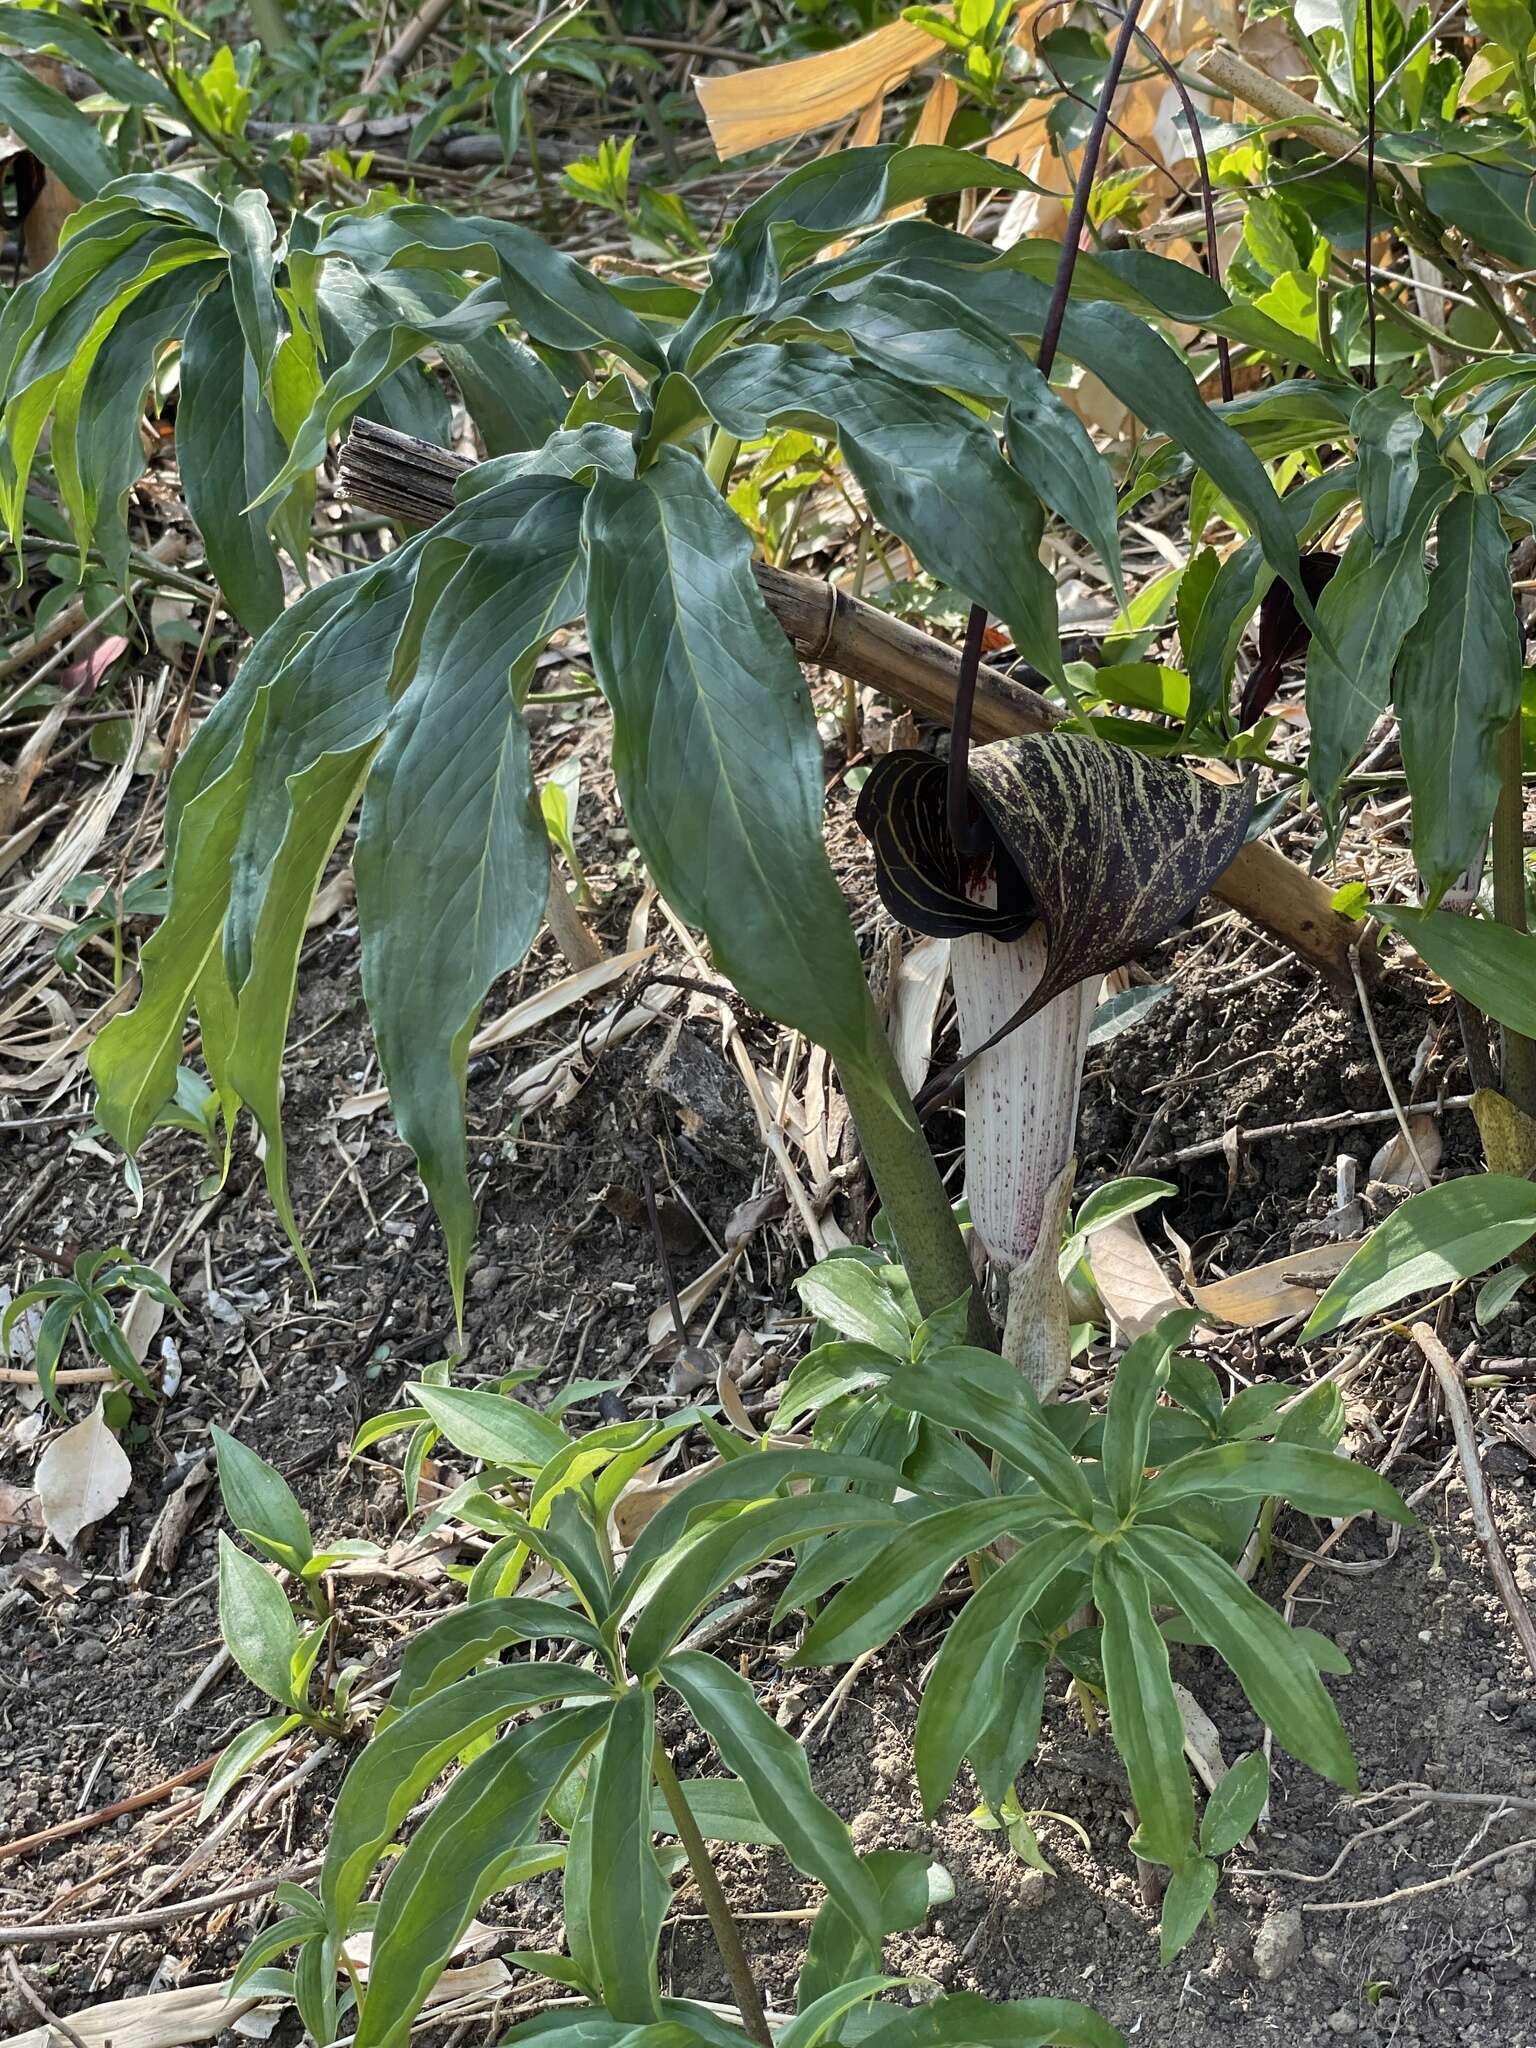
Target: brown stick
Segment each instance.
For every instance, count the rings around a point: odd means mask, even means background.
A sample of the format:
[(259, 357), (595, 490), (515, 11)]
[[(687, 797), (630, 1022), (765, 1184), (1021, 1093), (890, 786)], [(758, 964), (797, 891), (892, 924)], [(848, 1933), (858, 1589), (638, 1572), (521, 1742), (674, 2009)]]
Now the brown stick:
[(224, 1906), (268, 1895), (285, 1882), (302, 1883), (318, 1874), (322, 1866), (318, 1858), (222, 1890), (178, 1903), (81, 1922), (39, 1923), (0, 1928), (0, 1948), (48, 1945), (63, 1942), (88, 1941), (105, 1936), (143, 1931), (214, 1912)]
[(1510, 1615), (1517, 1636), (1532, 1671), (1536, 1673), (1536, 1623), (1516, 1581), (1492, 1511), (1477, 1443), (1476, 1431), (1458, 1365), (1427, 1323), (1414, 1323), (1410, 1333), (1435, 1374), (1452, 1426), (1477, 1538), (1485, 1554), (1495, 1585)]
[[(752, 567), (762, 594), (802, 661), (834, 670), (947, 724), (953, 711), (960, 668), (960, 652), (822, 582), (756, 562)], [(1350, 952), (1359, 929), (1332, 909), (1330, 889), (1263, 841), (1243, 846), (1211, 892), (1296, 954), (1338, 992), (1354, 999)], [(472, 464), (446, 450), (366, 421), (356, 420), (342, 451), (341, 482), (348, 495), (362, 507), (416, 523), (433, 523), (452, 507), (454, 483)], [(983, 741), (1048, 730), (1063, 716), (1040, 694), (984, 663), (978, 674), (972, 732)]]
[(0, 1860), (16, 1857), (53, 1842), (87, 1832), (140, 1809), (160, 1802), (177, 1790), (198, 1782), (210, 1775), (219, 1758), (214, 1756), (166, 1780), (87, 1815), (77, 1816), (29, 1835), (0, 1845)]
[(442, 22), (455, 4), (455, 0), (425, 0), (408, 20), (388, 48), (370, 68), (363, 81), (362, 90), (365, 94), (375, 92), (393, 80)]

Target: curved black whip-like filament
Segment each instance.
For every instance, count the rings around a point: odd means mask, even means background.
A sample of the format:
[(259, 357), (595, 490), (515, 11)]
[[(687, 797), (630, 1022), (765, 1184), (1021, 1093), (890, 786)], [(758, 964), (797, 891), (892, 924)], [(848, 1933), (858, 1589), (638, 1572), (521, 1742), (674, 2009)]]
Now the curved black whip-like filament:
[[(1135, 33), (1142, 0), (1129, 0), (1105, 75), (1074, 189), (1059, 262), (1036, 358), (1041, 375), (1048, 379), (1055, 359), (1110, 109)], [(984, 607), (973, 605), (969, 615), (952, 725), (947, 799), (948, 821), (957, 851), (976, 851), (976, 833), (968, 791), (970, 733), (975, 691), (988, 615)]]

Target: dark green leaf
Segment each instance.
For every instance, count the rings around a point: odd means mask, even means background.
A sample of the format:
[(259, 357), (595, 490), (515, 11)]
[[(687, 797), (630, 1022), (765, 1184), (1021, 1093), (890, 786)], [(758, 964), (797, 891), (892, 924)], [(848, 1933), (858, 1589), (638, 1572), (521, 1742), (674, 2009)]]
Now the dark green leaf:
[(1389, 546), (1377, 549), (1364, 527), (1355, 534), (1317, 605), (1318, 634), (1308, 652), (1306, 699), (1312, 738), (1309, 767), (1315, 793), (1326, 809), (1332, 806), (1339, 784), (1386, 705), (1391, 676), (1405, 638), (1425, 609), (1429, 585), (1422, 558), (1431, 521), (1457, 488), (1454, 473), (1432, 455), (1422, 458), (1400, 537)]
[(895, 2013), (873, 2031), (862, 2036), (858, 2048), (1126, 2048), (1122, 2034), (1088, 2007), (1066, 2000), (990, 2001), (970, 1993), (946, 1994), (921, 2007)]
[(1170, 1355), (1176, 1343), (1184, 1341), (1197, 1318), (1192, 1312), (1164, 1317), (1157, 1327), (1132, 1342), (1115, 1371), (1107, 1409), (1100, 1455), (1112, 1505), (1122, 1517), (1130, 1513), (1142, 1493), (1150, 1434), (1158, 1397), (1168, 1382)]
[(781, 1402), (775, 1413), (775, 1428), (786, 1431), (798, 1417), (822, 1408), (844, 1395), (880, 1383), (892, 1369), (892, 1358), (884, 1349), (865, 1344), (833, 1342), (819, 1346), (797, 1362), (785, 1384)]
[(1450, 1180), (1413, 1196), (1376, 1228), (1329, 1286), (1302, 1332), (1301, 1341), (1308, 1342), (1346, 1323), (1393, 1307), (1403, 1300), (1470, 1278), (1517, 1252), (1536, 1231), (1536, 1184), (1511, 1176), (1480, 1174)]
[(154, 72), (139, 65), (120, 52), (84, 20), (73, 15), (17, 5), (0, 6), (0, 39), (33, 51), (54, 50), (89, 75), (104, 92), (132, 107), (178, 109), (173, 93)]
[[(981, 1551), (1003, 1534), (1035, 1537), (1043, 1512), (1041, 1501), (1009, 1497), (965, 1503), (927, 1516), (890, 1537), (877, 1556), (838, 1591), (818, 1615), (792, 1661), (797, 1667), (848, 1660), (885, 1642), (934, 1595), (953, 1566), (967, 1554)], [(1033, 1543), (1026, 1546), (1044, 1574), (1034, 1598), (1070, 1558), (1075, 1544), (1085, 1541), (1085, 1532), (1074, 1523), (1067, 1532), (1051, 1529), (1052, 1547), (1037, 1552)], [(1044, 1565), (1051, 1556), (1059, 1559), (1048, 1572)], [(964, 1427), (963, 1415), (956, 1414), (955, 1425)]]
[(526, 728), (518, 706), (547, 635), (579, 614), (584, 602), (580, 524), (585, 493), (575, 484), (531, 478), (474, 503), (486, 527), (495, 513), (497, 530), (452, 577), (426, 627), (414, 676), (367, 780), (354, 857), (365, 991), (397, 1128), (414, 1152), (444, 1231), (457, 1299), (476, 1227), (463, 1128), (467, 1046), (488, 988), (522, 958), (542, 922), (548, 883), (548, 837), (536, 812)]
[(1048, 1499), (1086, 1523), (1091, 1517), (1094, 1499), (1084, 1476), (1052, 1430), (1038, 1402), (1017, 1371), (989, 1353), (962, 1347), (933, 1354), (893, 1375), (884, 1388), (885, 1397), (896, 1406), (910, 1408), (936, 1422), (969, 1433), (1031, 1477)]
[(1324, 1516), (1376, 1513), (1389, 1520), (1413, 1527), (1414, 1519), (1390, 1484), (1369, 1468), (1326, 1451), (1292, 1444), (1247, 1441), (1223, 1444), (1196, 1451), (1168, 1465), (1146, 1484), (1137, 1506), (1138, 1517), (1158, 1513), (1181, 1499), (1231, 1500), (1282, 1497), (1306, 1513)]
[(1398, 665), (1392, 694), (1400, 725), (1403, 761), (1413, 799), (1413, 845), (1415, 859), (1431, 908), (1460, 875), (1478, 864), (1501, 786), (1499, 748), (1502, 734), (1520, 709), (1521, 641), (1510, 584), (1509, 551), (1494, 498), (1462, 492), (1443, 510), (1437, 525), (1437, 557), (1424, 614), (1408, 635)]
[(575, 1641), (600, 1654), (604, 1647), (602, 1636), (585, 1616), (554, 1601), (503, 1597), (472, 1602), (457, 1608), (409, 1639), (401, 1668), (379, 1727), (518, 1642), (546, 1639)]
[(253, 1684), (284, 1708), (293, 1704), (292, 1661), (300, 1636), (287, 1596), (262, 1565), (239, 1549), (220, 1531), (218, 1577), (220, 1631), (235, 1662)]
[(348, 1928), (374, 1863), (421, 1793), (456, 1756), (473, 1745), (476, 1739), (515, 1715), (553, 1700), (611, 1698), (611, 1688), (604, 1679), (569, 1665), (525, 1664), (499, 1667), (472, 1674), (412, 1707), (371, 1741), (346, 1776), (333, 1811), (320, 1889), (331, 1928)]
[(950, 1791), (962, 1761), (996, 1717), (1021, 1625), (1052, 1581), (1087, 1554), (1088, 1533), (1076, 1524), (1051, 1528), (1025, 1538), (1021, 1548), (974, 1593), (948, 1631), (922, 1695), (914, 1738), (914, 1756), (925, 1815), (931, 1819)]
[(822, 1883), (867, 1941), (877, 1949), (883, 1932), (880, 1892), (854, 1851), (845, 1823), (814, 1794), (805, 1749), (759, 1706), (750, 1683), (714, 1657), (694, 1652), (672, 1655), (662, 1666), (662, 1677), (681, 1694), (698, 1724), (712, 1737), (726, 1765), (743, 1781), (759, 1814), (771, 1826), (796, 1869)]
[(1183, 1724), (1169, 1671), (1167, 1645), (1154, 1620), (1148, 1580), (1125, 1541), (1100, 1550), (1094, 1572), (1094, 1600), (1102, 1620), (1101, 1653), (1114, 1741), (1129, 1777), (1139, 1823), (1131, 1845), (1142, 1858), (1177, 1870), (1189, 1857), (1194, 1827), (1193, 1795), (1183, 1753)]
[(1130, 1531), (1121, 1546), (1149, 1581), (1158, 1585), (1232, 1669), (1255, 1711), (1290, 1752), (1332, 1781), (1352, 1791), (1357, 1781), (1354, 1760), (1337, 1714), (1309, 1654), (1278, 1615), (1204, 1544), (1176, 1529)]
[(777, 424), (835, 436), (877, 519), (900, 537), (939, 581), (1006, 620), (1022, 653), (1048, 676), (1059, 677), (1061, 665), (1054, 582), (1039, 559), (1042, 518), (1038, 501), (1017, 470), (1004, 461), (985, 422), (954, 399), (811, 344), (753, 345), (729, 351), (694, 375), (699, 394), (715, 421), (743, 439), (757, 438)]
[(1269, 1795), (1269, 1766), (1263, 1750), (1252, 1751), (1224, 1773), (1210, 1796), (1202, 1817), (1199, 1835), (1201, 1849), (1209, 1856), (1225, 1856), (1247, 1837), (1258, 1821)]
[(752, 1005), (796, 1026), (841, 1058), (867, 1063), (874, 1022), (860, 961), (821, 838), (822, 764), (808, 689), (751, 576), (749, 538), (690, 454), (664, 447), (652, 467), (634, 482), (602, 474), (589, 498), (589, 626), (596, 675), (614, 711), (614, 768), (627, 820), (654, 879), (680, 914), (708, 932), (716, 963)]
[(606, 1705), (552, 1712), (503, 1738), (469, 1764), (416, 1831), (385, 1885), (373, 1938), (367, 1984), (354, 2036), (359, 2048), (396, 2048), (409, 2038), (411, 2024), (483, 1899), (507, 1884), (508, 1864), (532, 1841), (544, 1810), (564, 1778), (603, 1734), (613, 1711)]
[(639, 2025), (658, 2017), (655, 1948), (641, 1933), (648, 1919), (648, 1895), (655, 1889), (655, 1858), (650, 1837), (654, 1694), (638, 1686), (623, 1694), (614, 1708), (589, 1792), (592, 1820), (590, 1899), (590, 1940), (606, 2007), (612, 2015)]
[(1506, 925), (1454, 914), (1386, 904), (1370, 906), (1379, 921), (1405, 937), (1435, 973), (1489, 1017), (1517, 1032), (1528, 1033), (1536, 1016), (1536, 939)]
[[(954, 1898), (954, 1886), (947, 1871), (920, 1852), (876, 1850), (861, 1859), (879, 1891), (881, 1923), (884, 1934), (903, 1932), (921, 1925), (930, 1911)], [(881, 1952), (863, 1937), (832, 1895), (821, 1906), (811, 1929), (797, 1985), (796, 2007), (801, 2012), (836, 1986), (878, 1969)]]
[(887, 1362), (903, 1363), (911, 1356), (913, 1331), (881, 1273), (859, 1259), (834, 1257), (824, 1260), (796, 1281), (796, 1289), (807, 1309), (846, 1337), (883, 1355)]
[[(1048, 1654), (1041, 1644), (1022, 1640), (1013, 1647), (984, 1729), (969, 1741), (968, 1756), (985, 1801), (996, 1811), (1003, 1806), (1019, 1774), (1035, 1754), (1039, 1742)], [(1087, 1593), (1086, 1574), (1077, 1573), (1061, 1583), (1079, 1585), (1078, 1599)]]
[(237, 1529), (262, 1553), (291, 1572), (298, 1572), (314, 1553), (307, 1517), (282, 1475), (246, 1445), (215, 1426), (212, 1430), (220, 1491), (226, 1512)]
[[(229, 1741), (221, 1753), (208, 1779), (198, 1811), (200, 1825), (215, 1812), (233, 1785), (284, 1736), (302, 1725), (300, 1717), (294, 1713), (280, 1712), (252, 1722)], [(279, 1954), (280, 1947), (267, 1949), (266, 1956)]]
[(1529, 149), (1511, 147), (1496, 161), (1481, 162), (1470, 159), (1444, 159), (1426, 165), (1420, 174), (1423, 199), (1432, 212), (1463, 231), (1475, 247), (1490, 251), (1522, 270), (1536, 269), (1536, 157)]
[(1350, 426), (1357, 442), (1360, 495), (1365, 526), (1376, 549), (1389, 547), (1402, 537), (1409, 522), (1421, 448), (1425, 439), (1423, 425), (1413, 407), (1394, 386), (1383, 385), (1361, 397), (1351, 415)]
[(264, 193), (248, 187), (232, 200), (219, 202), (217, 239), (229, 258), (230, 286), (247, 352), (256, 367), (255, 390), (264, 391), (270, 378), (280, 330), (280, 314), (273, 277), (276, 230)]
[[(889, 1521), (891, 1512), (882, 1502), (858, 1496), (828, 1494), (773, 1501), (748, 1509), (716, 1527), (706, 1527), (690, 1544), (677, 1548), (643, 1584), (644, 1607), (630, 1637), (626, 1655), (630, 1671), (641, 1676), (655, 1670), (706, 1602), (751, 1566), (816, 1534), (861, 1523)], [(633, 1603), (633, 1594), (625, 1601), (623, 1580), (614, 1601), (617, 1613)]]
[(426, 1382), (409, 1384), (406, 1390), (411, 1399), (420, 1405), (446, 1438), (466, 1455), (494, 1466), (507, 1466), (531, 1475), (566, 1448), (569, 1440), (558, 1424), (513, 1397), (486, 1389), (430, 1385)]
[(78, 199), (89, 200), (117, 177), (120, 167), (113, 152), (98, 133), (95, 123), (77, 110), (64, 94), (33, 75), (14, 58), (0, 54), (0, 115), (25, 143), (26, 147), (57, 175)]
[(1196, 1855), (1173, 1872), (1164, 1895), (1160, 1927), (1160, 1959), (1166, 1965), (1174, 1959), (1196, 1932), (1207, 1914), (1219, 1880), (1219, 1866), (1202, 1855)]
[(244, 344), (239, 311), (232, 290), (224, 287), (205, 296), (186, 331), (175, 436), (183, 488), (226, 602), (249, 631), (258, 634), (281, 615), (284, 601), (283, 576), (263, 514), (246, 510), (283, 466), (285, 449), (260, 388), (259, 373)]

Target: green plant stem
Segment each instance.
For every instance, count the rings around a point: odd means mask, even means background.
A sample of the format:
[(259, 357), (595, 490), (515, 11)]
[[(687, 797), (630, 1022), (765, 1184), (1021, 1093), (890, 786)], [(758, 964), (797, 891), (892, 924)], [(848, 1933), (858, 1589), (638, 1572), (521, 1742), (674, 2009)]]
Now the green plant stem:
[(840, 1062), (838, 1072), (879, 1197), (888, 1217), (920, 1312), (928, 1317), (970, 1292), (968, 1335), (974, 1344), (994, 1349), (996, 1338), (959, 1224), (888, 1039), (871, 1001), (867, 1038), (871, 1051), (865, 1062)]
[[(1501, 742), (1501, 784), (1492, 831), (1492, 868), (1495, 919), (1518, 933), (1528, 932), (1523, 836), (1524, 803), (1521, 718), (1518, 711), (1506, 727)], [(1503, 1033), (1502, 1092), (1527, 1115), (1536, 1116), (1536, 1041), (1506, 1028)]]
[(740, 440), (719, 427), (712, 436), (706, 457), (706, 473), (713, 484), (723, 492), (730, 472), (740, 448)]
[(659, 1737), (653, 1751), (653, 1770), (692, 1869), (745, 2031), (764, 2048), (773, 2048), (765, 2012), (739, 1932), (702, 1837)]

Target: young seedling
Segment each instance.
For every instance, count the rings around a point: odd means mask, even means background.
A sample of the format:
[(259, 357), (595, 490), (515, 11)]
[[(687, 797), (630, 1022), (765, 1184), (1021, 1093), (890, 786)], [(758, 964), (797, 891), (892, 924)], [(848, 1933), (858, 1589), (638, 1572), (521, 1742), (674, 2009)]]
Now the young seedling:
[(997, 742), (969, 754), (967, 847), (955, 841), (943, 763), (918, 752), (896, 751), (879, 760), (859, 795), (856, 818), (873, 843), (879, 891), (892, 915), (923, 933), (948, 937), (967, 1084), (966, 1185), (972, 1223), (1001, 1284), (1005, 1313), (1003, 1349), (1044, 1399), (1061, 1386), (1070, 1356), (1069, 1304), (1057, 1263), (1071, 1193), (1076, 1112), (1083, 1062), (1102, 975), (1156, 942), (1180, 920), (1240, 847), (1252, 807), (1251, 790), (1213, 782), (1074, 733)]
[(78, 1255), (70, 1276), (50, 1277), (24, 1290), (10, 1302), (0, 1320), (0, 1356), (8, 1351), (11, 1334), (19, 1318), (32, 1307), (47, 1303), (35, 1340), (33, 1364), (43, 1395), (58, 1415), (66, 1415), (56, 1385), (59, 1360), (71, 1329), (77, 1327), (85, 1349), (149, 1399), (156, 1393), (115, 1317), (109, 1295), (121, 1291), (143, 1292), (164, 1306), (179, 1311), (183, 1304), (155, 1269), (135, 1262), (125, 1250), (117, 1248)]

